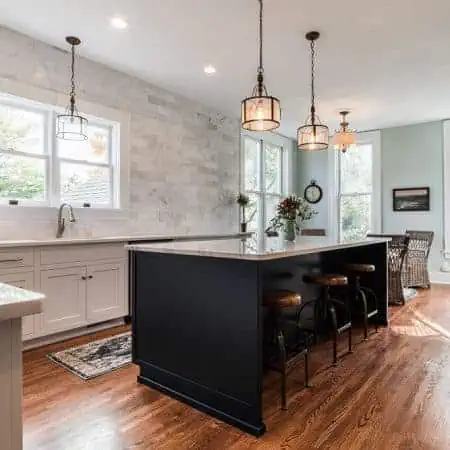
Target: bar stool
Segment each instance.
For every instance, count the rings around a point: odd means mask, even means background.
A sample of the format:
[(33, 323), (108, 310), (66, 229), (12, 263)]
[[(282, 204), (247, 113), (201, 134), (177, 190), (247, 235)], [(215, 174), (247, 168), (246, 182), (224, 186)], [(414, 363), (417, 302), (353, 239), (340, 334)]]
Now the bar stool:
[[(335, 366), (338, 362), (337, 347), (339, 336), (348, 331), (348, 352), (352, 354), (352, 326), (350, 310), (350, 306), (348, 300), (348, 293), (346, 289), (344, 293), (345, 301), (332, 296), (330, 290), (335, 287), (348, 287), (348, 279), (345, 275), (337, 274), (322, 274), (320, 275), (308, 275), (304, 277), (304, 282), (316, 285), (321, 287), (321, 292), (319, 298), (315, 300), (314, 311), (314, 323), (316, 336), (318, 335), (320, 326), (324, 324), (329, 316), (333, 330), (333, 363)], [(344, 318), (338, 317), (338, 310), (340, 317), (343, 313)]]
[[(299, 307), (302, 302), (301, 296), (297, 293), (286, 290), (279, 290), (271, 292), (266, 292), (263, 296), (263, 303), (267, 308), (269, 313), (269, 317), (272, 321), (272, 334), (271, 339), (276, 341), (276, 345), (278, 350), (278, 356), (276, 364), (272, 364), (269, 360), (268, 368), (277, 371), (281, 374), (281, 409), (287, 410), (286, 389), (286, 384), (287, 372), (290, 366), (296, 363), (300, 358), (304, 357), (304, 369), (305, 387), (309, 387), (308, 353), (312, 342), (312, 335), (298, 326), (298, 322), (286, 319), (283, 314), (286, 309)], [(293, 344), (287, 341), (285, 334), (285, 330), (289, 324), (293, 326), (295, 337)]]
[[(368, 340), (368, 332), (369, 320), (377, 316), (378, 314), (378, 300), (376, 295), (373, 290), (361, 285), (361, 275), (369, 273), (373, 273), (376, 269), (375, 265), (369, 264), (349, 264), (345, 267), (348, 273), (349, 271), (352, 282), (350, 288), (354, 290), (356, 303), (360, 303), (363, 309), (364, 327), (364, 340)], [(375, 331), (378, 332), (378, 323), (375, 319)], [(369, 303), (373, 309), (369, 309)]]

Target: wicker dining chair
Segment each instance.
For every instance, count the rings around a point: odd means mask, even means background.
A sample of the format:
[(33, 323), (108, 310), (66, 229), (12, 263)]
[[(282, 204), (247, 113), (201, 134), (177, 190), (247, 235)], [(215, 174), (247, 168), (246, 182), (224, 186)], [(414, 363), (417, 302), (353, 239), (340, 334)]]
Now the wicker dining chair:
[(405, 305), (404, 287), (404, 272), (403, 268), (410, 238), (408, 235), (388, 234), (368, 234), (367, 237), (383, 237), (392, 239), (388, 242), (388, 301), (390, 305)]
[(430, 231), (425, 231), (407, 230), (406, 233), (410, 239), (404, 265), (404, 284), (408, 287), (417, 287), (430, 288), (430, 281), (428, 267), (428, 260), (434, 236), (434, 232)]

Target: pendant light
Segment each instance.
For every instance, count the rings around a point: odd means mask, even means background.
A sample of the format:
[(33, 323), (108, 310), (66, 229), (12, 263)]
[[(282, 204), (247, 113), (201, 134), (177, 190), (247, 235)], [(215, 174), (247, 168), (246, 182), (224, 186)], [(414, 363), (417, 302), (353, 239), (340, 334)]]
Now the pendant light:
[(242, 101), (241, 123), (243, 128), (250, 131), (267, 131), (276, 129), (280, 127), (281, 113), (280, 102), (276, 97), (269, 96), (264, 81), (263, 54), (263, 0), (258, 0), (260, 5), (259, 30), (259, 65), (257, 73), (257, 83), (253, 89), (252, 96), (247, 98)]
[(80, 115), (76, 105), (75, 82), (75, 47), (81, 44), (81, 42), (79, 38), (72, 36), (66, 37), (66, 41), (71, 47), (71, 90), (69, 96), (69, 104), (64, 114), (58, 115), (57, 120), (57, 138), (65, 140), (79, 141), (86, 140), (88, 137), (86, 129), (88, 124), (87, 119)]
[(315, 41), (320, 37), (320, 33), (316, 31), (311, 31), (306, 34), (306, 40), (310, 41), (311, 57), (311, 101), (310, 114), (307, 119), (305, 124), (298, 129), (297, 136), (297, 145), (299, 150), (312, 151), (324, 150), (328, 148), (329, 142), (329, 131), (327, 126), (322, 124), (319, 118), (316, 114), (315, 103), (315, 58), (316, 54), (315, 49)]
[(349, 124), (347, 120), (347, 116), (349, 113), (349, 111), (341, 111), (340, 114), (342, 116), (342, 120), (340, 124), (340, 128), (335, 134), (333, 139), (333, 143), (336, 149), (342, 151), (344, 154), (348, 148), (356, 144), (356, 135), (355, 131), (348, 128)]

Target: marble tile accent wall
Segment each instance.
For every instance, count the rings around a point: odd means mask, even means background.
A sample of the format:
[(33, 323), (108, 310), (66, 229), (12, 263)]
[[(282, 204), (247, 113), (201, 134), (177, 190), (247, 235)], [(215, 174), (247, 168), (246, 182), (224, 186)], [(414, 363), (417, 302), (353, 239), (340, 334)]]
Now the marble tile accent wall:
[[(154, 234), (169, 232), (232, 232), (238, 230), (238, 211), (234, 201), (239, 182), (239, 124), (237, 119), (231, 118), (178, 95), (84, 58), (80, 58), (78, 66), (79, 99), (127, 112), (131, 116), (130, 135), (130, 208), (118, 214), (106, 214), (81, 211), (79, 227), (96, 235), (129, 232), (147, 232)], [(61, 50), (0, 26), (0, 77), (50, 91), (62, 93), (67, 92), (68, 78), (68, 54)], [(0, 238), (23, 238), (26, 232), (45, 237), (54, 233), (56, 210), (52, 209), (36, 214), (32, 213), (18, 225), (19, 213), (4, 214), (4, 208), (0, 213)]]

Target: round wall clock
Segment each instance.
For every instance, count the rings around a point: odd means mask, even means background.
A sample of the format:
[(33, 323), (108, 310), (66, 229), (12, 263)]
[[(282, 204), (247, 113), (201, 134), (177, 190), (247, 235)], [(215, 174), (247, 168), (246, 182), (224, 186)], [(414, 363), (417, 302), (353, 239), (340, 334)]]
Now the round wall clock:
[(318, 185), (316, 183), (313, 179), (310, 184), (305, 188), (304, 195), (305, 198), (309, 203), (314, 204), (319, 203), (323, 196), (323, 193), (322, 188)]

